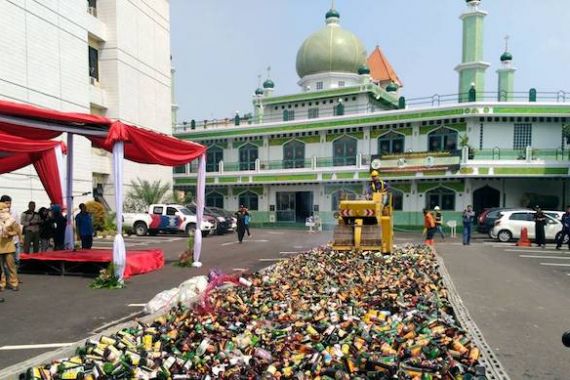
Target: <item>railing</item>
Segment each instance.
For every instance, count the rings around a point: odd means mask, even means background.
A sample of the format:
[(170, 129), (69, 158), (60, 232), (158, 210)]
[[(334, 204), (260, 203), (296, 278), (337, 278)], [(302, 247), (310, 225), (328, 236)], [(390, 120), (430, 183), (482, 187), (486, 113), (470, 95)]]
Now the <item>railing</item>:
[(278, 170), (284, 169), (307, 168), (312, 168), (312, 159), (300, 159), (298, 160), (278, 160), (264, 161), (260, 161), (260, 170)]
[(534, 160), (559, 161), (570, 160), (570, 151), (560, 147), (555, 149), (548, 149), (534, 148), (530, 147), (530, 149), (508, 149), (495, 147), (491, 149), (483, 149), (475, 150), (472, 159), (477, 160)]
[[(371, 105), (353, 105), (343, 101), (344, 109), (343, 115), (334, 115), (334, 108), (339, 104), (338, 99), (332, 103), (327, 102), (321, 106), (314, 106), (319, 109), (319, 118), (309, 118), (308, 111), (310, 107), (296, 108), (274, 109), (275, 105), (270, 105), (272, 116), (267, 112), (262, 118), (248, 114), (241, 116), (199, 121), (194, 120), (181, 122), (173, 128), (173, 133), (183, 133), (197, 130), (225, 128), (250, 125), (255, 124), (284, 123), (315, 120), (361, 114), (378, 114), (386, 111)], [(468, 104), (472, 102), (495, 102), (506, 103), (510, 102), (531, 103), (547, 102), (558, 103), (570, 102), (570, 92), (564, 91), (537, 91), (533, 89), (527, 92), (522, 91), (508, 92), (485, 92), (445, 94), (434, 94), (429, 96), (410, 98), (400, 97), (400, 109), (409, 109), (447, 106), (459, 104)], [(294, 119), (283, 121), (283, 110), (290, 110), (295, 111)], [(499, 94), (501, 99), (509, 99), (499, 101)], [(460, 98), (466, 101), (460, 103)]]
[(325, 167), (348, 166), (353, 166), (357, 165), (357, 155), (352, 157), (335, 157), (337, 158), (329, 157), (318, 157), (316, 161), (316, 167), (319, 168)]

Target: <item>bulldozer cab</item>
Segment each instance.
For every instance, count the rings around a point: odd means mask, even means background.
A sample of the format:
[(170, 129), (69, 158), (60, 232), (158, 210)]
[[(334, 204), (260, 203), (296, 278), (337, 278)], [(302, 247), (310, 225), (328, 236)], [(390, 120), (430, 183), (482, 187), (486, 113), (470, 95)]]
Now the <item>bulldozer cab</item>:
[(341, 251), (348, 251), (353, 250), (362, 251), (364, 250), (379, 251), (386, 254), (392, 253), (393, 241), (393, 222), (392, 195), (386, 191), (373, 192), (370, 200), (341, 200), (338, 207), (337, 224), (335, 227), (333, 239), (333, 249)]

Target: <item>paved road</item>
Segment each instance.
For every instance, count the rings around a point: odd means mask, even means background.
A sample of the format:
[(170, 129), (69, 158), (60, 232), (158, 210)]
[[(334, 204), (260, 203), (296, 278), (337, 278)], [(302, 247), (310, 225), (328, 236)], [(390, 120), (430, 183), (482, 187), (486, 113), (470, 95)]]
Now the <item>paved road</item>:
[(464, 246), (456, 240), (443, 243), (436, 243), (438, 252), (444, 259), (445, 264), (458, 291), (473, 318), (483, 333), (487, 342), (492, 348), (512, 379), (553, 379), (566, 380), (570, 378), (570, 350), (561, 344), (561, 334), (570, 328), (570, 251), (566, 250), (557, 251), (552, 244), (547, 249), (517, 247), (513, 244), (503, 244), (476, 238), (471, 246)]
[[(22, 284), (19, 292), (5, 291), (0, 295), (7, 300), (0, 307), (0, 369), (20, 362), (50, 350), (45, 348), (7, 349), (6, 346), (23, 345), (33, 345), (74, 342), (85, 338), (102, 329), (109, 324), (141, 312), (141, 306), (162, 290), (169, 289), (194, 276), (208, 273), (211, 268), (218, 268), (226, 272), (243, 269), (256, 271), (292, 254), (327, 242), (331, 237), (330, 233), (309, 233), (305, 231), (261, 230), (252, 230), (253, 236), (237, 245), (236, 235), (210, 236), (203, 240), (203, 269), (183, 268), (174, 266), (178, 256), (185, 248), (186, 242), (183, 237), (165, 236), (138, 238), (127, 238), (127, 245), (139, 249), (158, 246), (164, 250), (166, 263), (165, 267), (159, 271), (131, 278), (123, 290), (95, 290), (88, 287), (93, 279), (77, 276), (21, 275)], [(110, 243), (97, 240), (95, 246), (106, 247)]]

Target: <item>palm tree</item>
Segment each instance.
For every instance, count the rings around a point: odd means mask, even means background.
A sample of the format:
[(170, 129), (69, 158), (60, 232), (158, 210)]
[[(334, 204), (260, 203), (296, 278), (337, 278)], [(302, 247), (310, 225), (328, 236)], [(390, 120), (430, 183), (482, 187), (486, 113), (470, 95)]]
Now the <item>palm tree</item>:
[(156, 203), (161, 203), (165, 199), (166, 195), (170, 189), (170, 184), (167, 183), (163, 184), (161, 180), (151, 182), (137, 178), (136, 181), (131, 181), (130, 185), (131, 189), (127, 195), (128, 198), (143, 203), (147, 206)]

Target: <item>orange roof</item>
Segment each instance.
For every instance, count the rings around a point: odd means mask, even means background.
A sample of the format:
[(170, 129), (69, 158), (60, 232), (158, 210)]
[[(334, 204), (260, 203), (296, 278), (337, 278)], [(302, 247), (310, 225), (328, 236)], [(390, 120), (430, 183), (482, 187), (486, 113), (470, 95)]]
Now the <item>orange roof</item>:
[(380, 49), (378, 45), (370, 55), (367, 60), (369, 68), (371, 73), (370, 74), (374, 81), (385, 82), (387, 81), (396, 83), (398, 86), (402, 87), (402, 83), (393, 68)]

